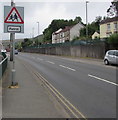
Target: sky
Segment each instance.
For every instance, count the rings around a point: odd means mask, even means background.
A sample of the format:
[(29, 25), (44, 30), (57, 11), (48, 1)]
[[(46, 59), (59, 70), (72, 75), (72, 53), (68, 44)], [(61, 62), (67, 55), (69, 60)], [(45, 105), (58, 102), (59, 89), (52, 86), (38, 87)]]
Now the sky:
[[(42, 34), (45, 28), (46, 29), (48, 27), (52, 20), (57, 19), (62, 19), (66, 20), (73, 19), (77, 16), (80, 16), (82, 19), (83, 23), (86, 23), (86, 5), (85, 0), (45, 0), (14, 0), (16, 6), (19, 6), (24, 7), (24, 33), (16, 33), (15, 37), (16, 39), (25, 38), (30, 38), (34, 36), (34, 37), (38, 35), (38, 23), (36, 22), (39, 22), (39, 33)], [(97, 1), (98, 0), (89, 0), (89, 3), (87, 4), (88, 8), (88, 22), (90, 23), (95, 20), (96, 17), (99, 16), (107, 16), (107, 12), (106, 12), (110, 5), (112, 0), (103, 0), (105, 1), (101, 0)], [(0, 9), (1, 13), (0, 14), (0, 40), (5, 40), (9, 39), (10, 35), (9, 33), (3, 33), (4, 19), (4, 6), (10, 6), (10, 4), (11, 0), (0, 0)]]

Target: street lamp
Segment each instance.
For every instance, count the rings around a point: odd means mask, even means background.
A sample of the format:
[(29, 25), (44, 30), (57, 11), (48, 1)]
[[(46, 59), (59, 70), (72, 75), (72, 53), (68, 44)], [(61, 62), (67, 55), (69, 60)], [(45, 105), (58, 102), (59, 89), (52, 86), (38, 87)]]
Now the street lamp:
[(39, 34), (39, 22), (37, 22), (38, 26), (38, 36)]
[(32, 29), (32, 40), (34, 37), (34, 26)]
[(86, 37), (88, 37), (88, 25), (87, 27), (88, 23), (88, 16), (87, 5), (89, 2), (90, 1), (86, 1)]
[(37, 22), (38, 26), (38, 33), (37, 40), (38, 38), (37, 44), (38, 46), (39, 40), (39, 22)]

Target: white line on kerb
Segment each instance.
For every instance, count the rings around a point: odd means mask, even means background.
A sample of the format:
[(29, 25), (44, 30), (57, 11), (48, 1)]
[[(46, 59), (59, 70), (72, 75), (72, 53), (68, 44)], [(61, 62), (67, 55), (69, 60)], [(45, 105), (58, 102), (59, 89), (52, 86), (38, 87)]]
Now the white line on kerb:
[(37, 59), (42, 61), (44, 59), (38, 58)]
[(55, 64), (56, 63), (49, 61), (45, 61), (51, 64)]
[(88, 74), (89, 77), (95, 78), (101, 81), (103, 81), (113, 85), (118, 86), (118, 84), (117, 84), (113, 82), (111, 82), (107, 80), (97, 77), (93, 75)]
[(64, 66), (62, 65), (58, 65), (61, 67), (74, 71), (76, 71), (76, 70), (69, 67)]

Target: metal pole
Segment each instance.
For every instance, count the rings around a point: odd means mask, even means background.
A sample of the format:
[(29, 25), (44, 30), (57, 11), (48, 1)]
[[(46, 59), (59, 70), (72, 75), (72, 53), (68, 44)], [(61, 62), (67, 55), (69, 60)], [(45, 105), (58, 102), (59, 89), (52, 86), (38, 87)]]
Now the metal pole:
[(39, 43), (39, 22), (37, 22), (38, 24), (38, 39), (37, 46)]
[(39, 34), (39, 22), (37, 22), (38, 24), (38, 36)]
[(15, 33), (12, 33), (12, 38), (13, 42), (12, 46), (13, 44), (13, 62), (12, 75), (12, 82), (11, 86), (15, 86), (16, 85), (15, 80), (15, 71), (16, 73), (15, 66), (15, 56), (14, 52), (15, 48)]
[(89, 1), (86, 1), (86, 37), (88, 37), (88, 14), (87, 7), (87, 3), (89, 3)]
[(34, 38), (34, 26), (32, 29), (32, 38)]
[[(13, 33), (10, 33), (10, 61), (13, 61)], [(11, 5), (12, 7), (15, 6), (15, 2), (14, 4), (13, 0), (11, 0)]]
[(13, 34), (11, 32), (10, 34), (10, 61), (13, 61), (13, 40), (12, 37), (13, 39)]
[[(16, 70), (15, 69), (15, 57), (14, 53), (15, 47), (15, 33), (10, 33), (10, 37), (11, 47), (10, 57), (13, 62), (12, 75), (12, 77), (11, 86), (15, 86), (19, 84), (15, 82), (15, 74)], [(11, 6), (14, 7), (15, 5), (16, 4), (12, 1), (14, 0), (11, 0)]]

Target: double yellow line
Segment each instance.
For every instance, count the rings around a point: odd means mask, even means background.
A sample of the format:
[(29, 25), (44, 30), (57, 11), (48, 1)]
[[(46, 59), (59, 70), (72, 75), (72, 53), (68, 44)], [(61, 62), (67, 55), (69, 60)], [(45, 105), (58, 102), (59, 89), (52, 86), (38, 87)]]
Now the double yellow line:
[(85, 120), (87, 120), (85, 116), (73, 105), (58, 91), (55, 87), (51, 84), (39, 73), (34, 69), (33, 69), (31, 65), (27, 63), (24, 64), (24, 61), (22, 62), (26, 68), (30, 71), (31, 71), (31, 73), (35, 75), (38, 79), (40, 79), (45, 86), (57, 97), (55, 98), (59, 98), (57, 99), (66, 107), (66, 111), (67, 110), (71, 113), (74, 118), (79, 118), (77, 119), (82, 118)]

